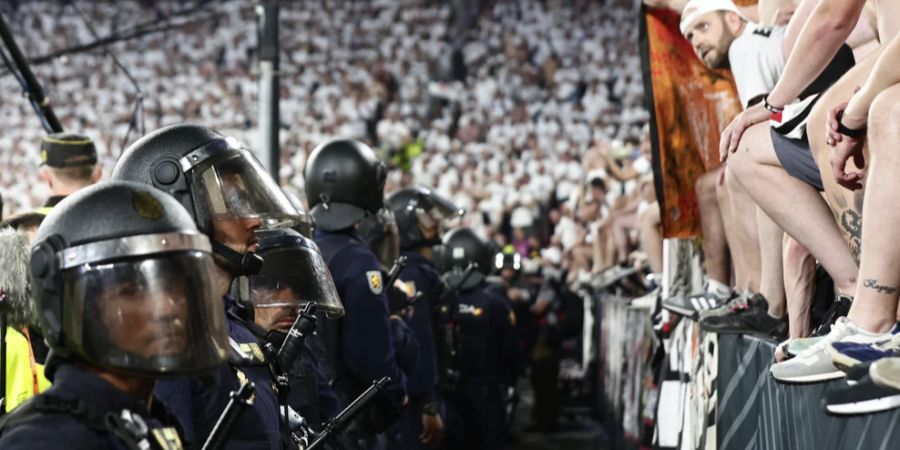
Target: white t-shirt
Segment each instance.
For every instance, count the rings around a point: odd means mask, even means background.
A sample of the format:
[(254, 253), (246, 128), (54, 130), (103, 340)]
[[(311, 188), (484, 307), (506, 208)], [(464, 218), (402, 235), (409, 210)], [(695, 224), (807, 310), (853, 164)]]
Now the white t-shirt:
[(729, 60), (742, 106), (746, 108), (750, 100), (769, 93), (774, 87), (784, 70), (785, 62), (782, 52), (782, 46), (785, 31), (785, 27), (763, 27), (752, 22), (748, 22), (742, 34), (733, 41), (729, 49)]

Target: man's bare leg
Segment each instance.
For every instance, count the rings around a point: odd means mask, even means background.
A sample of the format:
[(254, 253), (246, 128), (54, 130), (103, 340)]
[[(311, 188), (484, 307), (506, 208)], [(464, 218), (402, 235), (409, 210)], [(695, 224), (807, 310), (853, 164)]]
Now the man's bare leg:
[(896, 321), (898, 296), (900, 296), (900, 243), (895, 232), (900, 216), (900, 177), (896, 176), (900, 168), (900, 155), (897, 151), (897, 144), (900, 140), (900, 86), (894, 85), (881, 93), (872, 104), (869, 112), (868, 139), (870, 152), (866, 185), (866, 194), (863, 204), (862, 213), (865, 218), (862, 229), (861, 250), (860, 281), (848, 318), (868, 332), (887, 332)]
[(696, 183), (695, 187), (700, 215), (702, 232), (702, 238), (706, 269), (708, 278), (726, 286), (730, 285), (730, 261), (729, 252), (721, 210), (716, 195), (716, 187), (718, 175), (718, 171), (712, 171), (701, 176)]
[(726, 174), (725, 184), (716, 186), (720, 204), (728, 204), (731, 208), (726, 208), (723, 217), (725, 223), (726, 235), (735, 263), (735, 272), (743, 275), (740, 277), (736, 276), (736, 287), (742, 290), (748, 290), (755, 293), (760, 291), (761, 267), (761, 255), (759, 243), (759, 233), (757, 224), (756, 207), (752, 199), (742, 187), (733, 183)]
[(850, 293), (854, 292), (857, 275), (857, 268), (828, 207), (816, 190), (808, 184), (789, 175), (781, 165), (774, 151), (768, 122), (752, 126), (745, 132), (737, 151), (729, 157), (728, 169), (746, 189), (762, 209), (789, 234), (805, 246), (823, 265), (835, 281), (840, 292)]
[[(844, 238), (848, 242), (851, 254), (855, 261), (859, 262), (861, 230), (862, 191), (851, 191), (844, 188), (837, 183), (832, 175), (831, 158), (833, 149), (825, 143), (825, 126), (827, 115), (830, 109), (843, 102), (849, 100), (857, 86), (863, 84), (871, 71), (878, 56), (883, 52), (879, 49), (858, 64), (823, 94), (810, 114), (807, 127), (807, 131), (813, 156), (819, 168), (825, 192), (825, 197)], [(858, 171), (851, 158), (846, 169), (853, 171)]]
[(760, 209), (756, 207), (757, 213), (757, 220), (759, 231), (759, 245), (761, 257), (761, 271), (760, 292), (766, 299), (768, 303), (768, 312), (770, 316), (777, 318), (784, 317), (786, 304), (784, 284), (783, 251), (782, 243), (785, 232)]
[(663, 243), (660, 225), (661, 225), (661, 218), (658, 203), (654, 202), (640, 211), (637, 219), (641, 245), (646, 255), (652, 272), (658, 274), (663, 273)]
[(612, 236), (616, 250), (617, 260), (616, 262), (620, 264), (627, 263), (631, 251), (632, 245), (630, 236), (631, 230), (635, 229), (637, 214), (636, 209), (628, 212), (624, 211), (612, 219), (611, 230)]
[(805, 247), (785, 233), (783, 242), (784, 284), (787, 301), (787, 308), (789, 320), (789, 337), (793, 339), (809, 336), (810, 331), (810, 315), (814, 288), (816, 264), (815, 260)]

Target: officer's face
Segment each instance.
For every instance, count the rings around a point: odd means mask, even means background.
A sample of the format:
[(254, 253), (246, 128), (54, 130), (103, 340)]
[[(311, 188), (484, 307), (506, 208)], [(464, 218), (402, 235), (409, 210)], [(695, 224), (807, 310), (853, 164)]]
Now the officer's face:
[(715, 69), (728, 67), (728, 51), (735, 35), (727, 25), (725, 19), (725, 12), (715, 11), (699, 16), (687, 30), (685, 36), (698, 56), (706, 67)]
[(298, 296), (288, 286), (277, 290), (261, 290), (253, 295), (265, 295), (267, 303), (279, 305), (277, 306), (256, 306), (254, 310), (255, 323), (267, 331), (276, 330), (282, 332), (287, 332), (291, 327), (298, 316), (299, 308)]
[(213, 221), (213, 239), (240, 253), (246, 253), (256, 251), (259, 247), (255, 231), (261, 227), (262, 223), (261, 219), (257, 218), (246, 218), (244, 219), (218, 219)]
[(111, 342), (121, 350), (147, 358), (177, 354), (185, 351), (187, 347), (187, 323), (188, 313), (184, 281), (174, 278), (154, 284), (154, 289), (139, 281), (122, 282), (103, 290), (97, 302), (101, 320), (108, 330)]

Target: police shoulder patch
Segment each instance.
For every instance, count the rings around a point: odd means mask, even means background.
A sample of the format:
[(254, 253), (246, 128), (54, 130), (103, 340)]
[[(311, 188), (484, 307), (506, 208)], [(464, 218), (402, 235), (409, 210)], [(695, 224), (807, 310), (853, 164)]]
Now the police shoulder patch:
[(159, 448), (165, 450), (179, 450), (184, 449), (177, 431), (174, 428), (168, 427), (166, 428), (158, 428), (152, 430), (152, 434)]
[(367, 271), (365, 275), (367, 280), (368, 285), (370, 289), (374, 294), (378, 295), (382, 293), (383, 289), (383, 284), (381, 271), (375, 271)]

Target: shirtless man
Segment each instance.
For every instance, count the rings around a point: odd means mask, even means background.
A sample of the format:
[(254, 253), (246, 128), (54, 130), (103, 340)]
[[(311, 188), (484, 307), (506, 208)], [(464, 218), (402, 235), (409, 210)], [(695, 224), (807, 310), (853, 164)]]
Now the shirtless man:
[[(856, 296), (847, 318), (838, 321), (827, 336), (793, 360), (773, 365), (770, 371), (777, 380), (792, 382), (817, 382), (844, 376), (834, 367), (827, 349), (837, 343), (873, 343), (887, 340), (895, 324), (900, 273), (894, 267), (900, 258), (900, 248), (892, 235), (884, 233), (897, 223), (894, 195), (897, 184), (894, 175), (899, 163), (891, 151), (897, 137), (897, 72), (888, 62), (897, 59), (895, 39), (900, 21), (900, 4), (886, 0), (876, 0), (869, 6), (875, 15), (879, 48), (849, 72), (825, 94), (811, 114), (808, 129), (814, 157), (823, 174), (823, 183), (861, 187), (863, 176), (854, 163), (863, 165), (862, 144), (868, 140), (871, 151), (867, 185), (871, 187), (861, 209), (867, 217), (865, 230), (858, 226), (858, 219), (851, 222), (860, 231), (842, 229), (856, 239), (863, 251), (860, 272), (861, 282), (854, 291)], [(865, 27), (872, 21), (859, 19), (867, 9), (865, 0), (822, 0), (800, 33), (782, 78), (766, 100), (775, 111), (792, 101), (812, 77), (817, 76), (858, 24)], [(743, 146), (744, 135), (758, 129), (768, 114), (767, 110), (750, 109), (737, 118), (722, 136), (723, 150), (734, 151)], [(828, 189), (828, 197), (841, 220), (856, 209), (839, 188)], [(843, 119), (844, 133), (834, 133), (837, 121), (835, 115), (852, 98)], [(865, 129), (868, 124), (868, 134), (853, 138), (846, 135)], [(826, 135), (825, 127), (830, 112), (832, 131)], [(838, 152), (832, 154), (825, 142), (837, 145)], [(860, 84), (864, 87), (857, 96), (852, 93)], [(854, 160), (849, 166), (845, 165), (848, 159)]]

